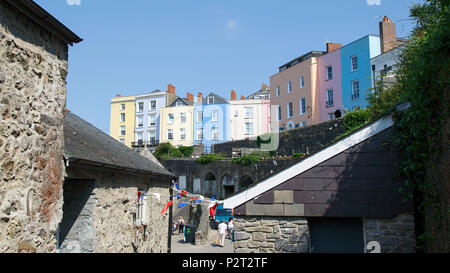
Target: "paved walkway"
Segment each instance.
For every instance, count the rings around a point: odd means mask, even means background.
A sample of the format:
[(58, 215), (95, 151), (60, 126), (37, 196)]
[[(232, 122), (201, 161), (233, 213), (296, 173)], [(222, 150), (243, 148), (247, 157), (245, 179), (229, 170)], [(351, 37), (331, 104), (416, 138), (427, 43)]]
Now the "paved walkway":
[(204, 245), (193, 245), (190, 243), (185, 243), (183, 240), (183, 234), (176, 233), (172, 236), (171, 243), (171, 253), (233, 253), (234, 251), (232, 241), (226, 237), (225, 240), (224, 247), (222, 247), (213, 243), (208, 243)]

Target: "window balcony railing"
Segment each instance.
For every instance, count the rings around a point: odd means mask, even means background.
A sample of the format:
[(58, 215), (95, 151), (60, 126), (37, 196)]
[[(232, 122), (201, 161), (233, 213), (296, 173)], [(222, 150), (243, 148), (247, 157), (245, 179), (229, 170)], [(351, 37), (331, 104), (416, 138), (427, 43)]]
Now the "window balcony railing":
[(132, 147), (148, 147), (157, 146), (159, 143), (159, 141), (157, 140), (146, 141), (142, 140), (138, 140), (137, 142), (133, 142), (131, 143)]

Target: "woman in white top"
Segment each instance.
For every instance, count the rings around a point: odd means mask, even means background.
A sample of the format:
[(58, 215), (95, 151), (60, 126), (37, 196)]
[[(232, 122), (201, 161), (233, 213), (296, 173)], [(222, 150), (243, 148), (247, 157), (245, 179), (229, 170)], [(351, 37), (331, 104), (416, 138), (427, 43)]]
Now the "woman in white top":
[(228, 234), (229, 239), (232, 239), (231, 235), (232, 235), (234, 225), (233, 227), (233, 219), (230, 217), (229, 219), (227, 228)]

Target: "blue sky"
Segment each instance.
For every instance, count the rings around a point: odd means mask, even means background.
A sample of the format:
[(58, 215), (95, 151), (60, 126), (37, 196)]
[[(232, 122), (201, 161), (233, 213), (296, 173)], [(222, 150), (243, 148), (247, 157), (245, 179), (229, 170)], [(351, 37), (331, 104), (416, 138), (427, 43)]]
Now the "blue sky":
[(177, 95), (185, 97), (186, 92), (207, 94), (213, 92), (228, 99), (233, 88), (239, 95), (248, 95), (260, 89), (261, 83), (269, 84), (269, 77), (277, 72), (279, 66), (311, 50), (325, 50), (325, 41), (346, 44), (368, 34), (378, 34), (378, 23), (385, 14), (396, 23), (398, 37), (407, 37), (414, 24), (409, 19), (409, 7), (419, 0), (316, 0), (312, 1), (288, 0), (176, 0), (169, 1), (141, 0), (119, 1), (115, 0), (34, 0), (84, 40), (69, 49), (69, 70), (67, 90), (67, 107), (73, 112), (109, 134), (110, 101), (116, 94), (127, 95), (141, 94), (156, 89), (167, 90), (167, 83), (175, 84)]

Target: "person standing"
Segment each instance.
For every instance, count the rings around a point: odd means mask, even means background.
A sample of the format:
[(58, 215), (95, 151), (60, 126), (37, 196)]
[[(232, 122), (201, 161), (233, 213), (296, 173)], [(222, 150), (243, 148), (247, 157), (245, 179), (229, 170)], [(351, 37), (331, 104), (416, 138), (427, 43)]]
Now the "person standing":
[(185, 222), (182, 216), (180, 216), (178, 221), (179, 233), (184, 233), (183, 229), (185, 224)]
[(227, 229), (227, 226), (224, 219), (220, 224), (219, 223), (218, 230), (219, 244), (222, 248), (224, 245), (225, 237)]

